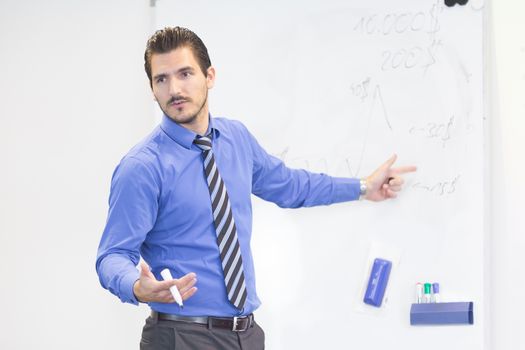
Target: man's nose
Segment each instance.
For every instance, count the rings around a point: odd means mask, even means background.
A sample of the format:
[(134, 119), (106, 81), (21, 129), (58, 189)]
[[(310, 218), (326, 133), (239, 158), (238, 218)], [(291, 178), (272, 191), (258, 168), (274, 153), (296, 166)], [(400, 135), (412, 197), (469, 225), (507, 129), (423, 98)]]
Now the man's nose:
[(177, 80), (178, 79), (171, 79), (169, 85), (169, 94), (173, 96), (180, 95), (181, 93), (181, 87)]

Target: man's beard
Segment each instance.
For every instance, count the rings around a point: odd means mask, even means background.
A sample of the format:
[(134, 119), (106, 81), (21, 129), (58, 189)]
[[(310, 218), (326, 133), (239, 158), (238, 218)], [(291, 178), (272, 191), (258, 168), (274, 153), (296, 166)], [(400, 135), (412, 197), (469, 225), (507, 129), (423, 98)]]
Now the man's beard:
[(166, 105), (166, 109), (157, 101), (159, 107), (165, 115), (179, 124), (192, 124), (197, 118), (203, 109), (206, 104), (208, 96), (208, 91), (206, 90), (204, 99), (201, 105), (195, 114), (185, 117), (183, 115), (178, 117), (172, 116), (167, 112), (169, 104), (175, 101), (182, 100), (186, 101), (187, 103), (191, 103), (192, 99), (187, 99), (174, 97), (170, 98)]

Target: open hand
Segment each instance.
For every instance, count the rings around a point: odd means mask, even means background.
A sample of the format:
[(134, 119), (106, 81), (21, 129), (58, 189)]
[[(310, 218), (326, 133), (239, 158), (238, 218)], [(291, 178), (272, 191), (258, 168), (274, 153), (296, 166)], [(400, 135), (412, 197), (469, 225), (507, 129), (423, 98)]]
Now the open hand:
[(140, 267), (140, 278), (135, 283), (133, 287), (134, 294), (139, 301), (144, 302), (174, 303), (175, 301), (169, 289), (170, 287), (175, 285), (181, 294), (183, 300), (190, 298), (198, 290), (195, 286), (196, 280), (196, 273), (189, 273), (179, 279), (175, 279), (166, 281), (158, 281), (150, 270), (149, 266), (145, 262), (141, 262)]

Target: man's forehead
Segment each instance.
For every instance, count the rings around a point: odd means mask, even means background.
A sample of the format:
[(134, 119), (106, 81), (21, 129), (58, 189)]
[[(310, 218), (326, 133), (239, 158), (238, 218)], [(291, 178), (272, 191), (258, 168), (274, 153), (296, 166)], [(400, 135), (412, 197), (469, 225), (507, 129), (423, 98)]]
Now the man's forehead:
[(151, 57), (151, 62), (152, 70), (154, 71), (157, 69), (175, 68), (176, 69), (182, 67), (192, 67), (196, 69), (199, 67), (198, 63), (190, 47), (180, 47), (165, 53), (153, 53)]

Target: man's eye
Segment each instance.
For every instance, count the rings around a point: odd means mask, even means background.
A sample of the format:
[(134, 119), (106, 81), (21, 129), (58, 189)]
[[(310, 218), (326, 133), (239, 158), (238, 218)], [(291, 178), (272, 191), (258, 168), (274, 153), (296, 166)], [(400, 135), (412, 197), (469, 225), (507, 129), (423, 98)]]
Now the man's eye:
[(183, 78), (187, 78), (191, 76), (191, 73), (189, 72), (183, 72), (182, 74)]
[(163, 77), (159, 77), (161, 78), (157, 78), (156, 83), (161, 83), (165, 82), (166, 79)]

